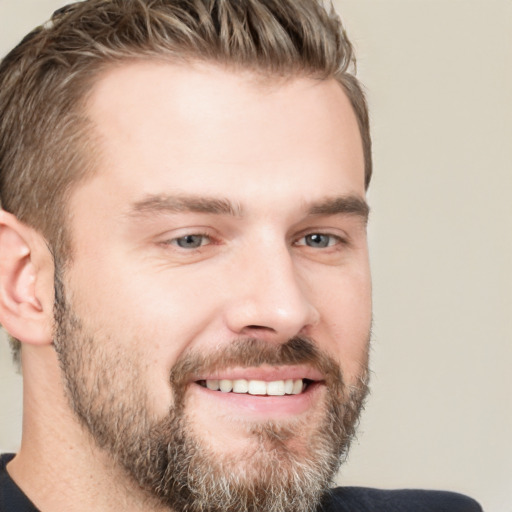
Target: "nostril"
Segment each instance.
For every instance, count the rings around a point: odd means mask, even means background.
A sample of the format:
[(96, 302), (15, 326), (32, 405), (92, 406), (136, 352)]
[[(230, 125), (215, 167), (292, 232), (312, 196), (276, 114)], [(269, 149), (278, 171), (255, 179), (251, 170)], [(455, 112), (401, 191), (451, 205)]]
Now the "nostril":
[(257, 325), (247, 325), (243, 330), (243, 332), (248, 333), (248, 334), (252, 332), (269, 332), (274, 333), (277, 331), (276, 330), (272, 328), (267, 326)]

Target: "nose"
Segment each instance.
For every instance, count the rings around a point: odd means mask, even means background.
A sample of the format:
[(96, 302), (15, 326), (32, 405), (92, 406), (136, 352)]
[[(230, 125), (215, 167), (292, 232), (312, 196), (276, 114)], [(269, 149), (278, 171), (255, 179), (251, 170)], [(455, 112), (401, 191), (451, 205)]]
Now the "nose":
[(225, 312), (225, 320), (229, 329), (238, 335), (255, 337), (284, 342), (299, 334), (309, 334), (309, 330), (319, 322), (319, 314), (312, 301), (308, 284), (300, 272), (296, 261), (288, 248), (284, 244), (278, 251), (261, 248), (246, 254), (238, 268)]

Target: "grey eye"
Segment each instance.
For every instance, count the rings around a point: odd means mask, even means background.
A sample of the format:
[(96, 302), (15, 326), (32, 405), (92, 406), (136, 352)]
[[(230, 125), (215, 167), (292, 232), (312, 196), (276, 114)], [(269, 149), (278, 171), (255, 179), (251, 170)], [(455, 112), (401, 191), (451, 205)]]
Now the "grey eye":
[(195, 249), (207, 244), (209, 240), (207, 236), (203, 235), (187, 235), (182, 237), (181, 237), (174, 240), (175, 244), (181, 248), (188, 249)]
[(315, 248), (324, 248), (328, 247), (333, 244), (332, 236), (324, 234), (317, 233), (315, 234), (311, 234), (304, 237), (305, 245)]

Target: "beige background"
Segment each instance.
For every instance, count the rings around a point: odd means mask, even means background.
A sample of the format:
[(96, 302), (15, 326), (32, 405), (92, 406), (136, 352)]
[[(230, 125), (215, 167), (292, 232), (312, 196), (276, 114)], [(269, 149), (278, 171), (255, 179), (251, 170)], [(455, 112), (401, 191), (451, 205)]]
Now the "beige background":
[[(512, 166), (512, 1), (505, 0), (338, 0), (336, 4), (358, 52), (360, 76), (367, 87), (372, 114), (375, 155), (375, 176), (369, 197), (373, 208), (370, 231), (374, 280), (375, 316), (373, 359), (373, 391), (349, 460), (340, 475), (340, 481), (348, 485), (443, 488), (461, 491), (479, 499), (487, 512), (512, 512)], [(21, 416), (20, 378), (13, 373), (6, 344), (0, 342), (0, 450), (15, 450), (19, 443)], [(0, 50), (1, 54), (63, 2), (55, 0), (0, 0)]]

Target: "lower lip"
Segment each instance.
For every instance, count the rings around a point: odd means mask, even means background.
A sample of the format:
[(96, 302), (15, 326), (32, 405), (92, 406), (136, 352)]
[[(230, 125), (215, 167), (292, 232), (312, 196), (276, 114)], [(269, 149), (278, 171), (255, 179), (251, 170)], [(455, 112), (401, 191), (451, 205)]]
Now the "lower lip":
[(190, 391), (194, 393), (199, 399), (207, 400), (211, 403), (215, 403), (221, 413), (230, 409), (235, 410), (237, 415), (246, 415), (254, 417), (259, 417), (263, 419), (276, 418), (281, 418), (300, 415), (310, 411), (319, 401), (322, 391), (325, 386), (319, 382), (314, 382), (309, 384), (305, 391), (296, 395), (273, 396), (261, 395), (254, 395), (229, 392), (214, 391), (195, 383), (191, 387)]

